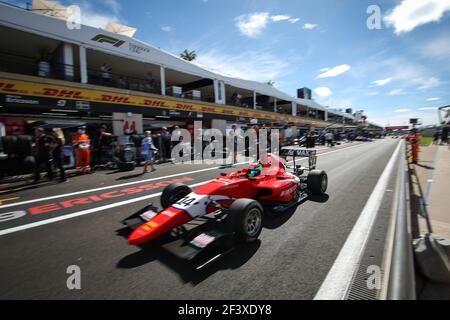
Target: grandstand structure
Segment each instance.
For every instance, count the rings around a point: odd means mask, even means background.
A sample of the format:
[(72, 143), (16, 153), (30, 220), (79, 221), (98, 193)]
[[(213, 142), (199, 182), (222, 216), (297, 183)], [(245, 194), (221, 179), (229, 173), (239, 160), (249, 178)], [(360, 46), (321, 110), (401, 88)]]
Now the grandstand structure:
[[(208, 121), (215, 119), (225, 120), (229, 123), (251, 123), (291, 125), (302, 127), (326, 127), (334, 124), (346, 127), (356, 127), (358, 120), (351, 114), (325, 107), (311, 99), (301, 99), (287, 94), (268, 84), (225, 76), (195, 64), (134, 38), (135, 28), (110, 22), (105, 29), (73, 24), (68, 9), (54, 2), (42, 0), (34, 0), (32, 8), (26, 9), (0, 3), (0, 64), (0, 117), (20, 117), (26, 120), (55, 118), (70, 119), (82, 119), (87, 122), (114, 122), (114, 113), (140, 114), (144, 124), (161, 123), (183, 125), (197, 120)], [(376, 124), (367, 123), (368, 128), (381, 129)]]

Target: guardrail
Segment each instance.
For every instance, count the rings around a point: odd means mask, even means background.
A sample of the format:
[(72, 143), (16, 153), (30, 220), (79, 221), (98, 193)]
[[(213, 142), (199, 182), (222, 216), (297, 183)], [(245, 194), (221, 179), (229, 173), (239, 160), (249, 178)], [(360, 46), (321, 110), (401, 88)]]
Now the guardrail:
[(414, 262), (412, 242), (410, 210), (408, 208), (408, 200), (407, 193), (409, 182), (407, 171), (407, 155), (405, 143), (403, 140), (400, 156), (398, 184), (397, 206), (395, 212), (394, 239), (389, 277), (387, 300), (415, 300), (416, 296)]

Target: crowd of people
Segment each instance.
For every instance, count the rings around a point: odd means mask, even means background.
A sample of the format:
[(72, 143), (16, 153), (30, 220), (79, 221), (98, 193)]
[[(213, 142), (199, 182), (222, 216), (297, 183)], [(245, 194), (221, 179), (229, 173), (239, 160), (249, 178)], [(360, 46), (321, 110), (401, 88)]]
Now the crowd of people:
[[(352, 143), (356, 139), (358, 135), (355, 130), (342, 130), (334, 129), (336, 130), (328, 129), (320, 132), (312, 130), (305, 134), (306, 140), (305, 138), (306, 143), (305, 144), (307, 148), (314, 148), (317, 142), (323, 146), (334, 147), (342, 141), (346, 140)], [(365, 133), (362, 134), (365, 135)]]
[[(76, 127), (76, 132), (54, 128), (45, 129), (41, 127), (34, 129), (34, 137), (31, 142), (34, 169), (33, 176), (35, 184), (41, 180), (41, 170), (46, 171), (46, 177), (52, 181), (55, 177), (54, 171), (59, 172), (58, 181), (63, 182), (67, 181), (67, 175), (64, 169), (70, 167), (68, 157), (74, 160), (75, 174), (80, 175), (90, 174), (103, 169), (118, 169), (117, 162), (119, 158), (119, 148), (127, 144), (132, 146), (134, 154), (133, 163), (143, 165), (142, 174), (156, 171), (156, 165), (162, 163), (173, 162), (172, 151), (177, 144), (185, 144), (188, 148), (194, 142), (184, 141), (182, 135), (178, 134), (179, 138), (177, 141), (172, 141), (172, 135), (181, 129), (176, 125), (170, 130), (166, 127), (158, 128), (153, 131), (148, 130), (139, 136), (136, 131), (127, 130), (124, 137), (126, 142), (108, 131), (108, 125), (102, 125), (94, 130), (85, 126)], [(243, 129), (253, 129), (258, 137), (262, 128), (267, 129), (268, 138), (267, 142), (270, 149), (272, 139), (269, 135), (278, 134), (275, 138), (280, 142), (279, 147), (298, 144), (308, 148), (313, 148), (318, 144), (334, 147), (336, 143), (346, 139), (352, 142), (356, 136), (355, 131), (347, 131), (330, 129), (321, 131), (309, 130), (303, 130), (293, 127), (284, 127), (274, 131), (269, 128), (253, 125), (241, 127), (235, 124), (228, 129), (226, 138), (235, 141), (234, 149), (230, 150), (233, 163), (237, 163), (238, 145), (237, 141), (244, 133)], [(180, 155), (183, 162), (192, 155)], [(202, 150), (204, 150), (207, 143), (203, 141)], [(224, 154), (228, 142), (224, 141)], [(255, 150), (245, 150), (247, 155)], [(259, 148), (258, 141), (256, 141), (257, 148)], [(196, 151), (191, 147), (191, 151)]]
[[(59, 128), (48, 129), (40, 128), (35, 129), (31, 147), (32, 147), (35, 167), (33, 176), (35, 184), (41, 180), (41, 170), (45, 169), (47, 178), (53, 181), (54, 177), (53, 169), (59, 170), (59, 182), (63, 182), (67, 181), (67, 177), (64, 167), (64, 156), (63, 147), (66, 145), (71, 145), (75, 156), (75, 166), (77, 175), (91, 174), (95, 171), (105, 167), (107, 164), (114, 163), (114, 153), (117, 152), (118, 143), (113, 135), (109, 133), (106, 125), (102, 125), (97, 131), (93, 133), (91, 138), (85, 126), (79, 127), (76, 132), (71, 135), (71, 141), (66, 144), (66, 139), (63, 131)], [(171, 133), (165, 126), (155, 133), (149, 130), (144, 132), (144, 135), (139, 135), (135, 132), (130, 131), (126, 133), (130, 143), (135, 146), (136, 154), (135, 160), (139, 163), (143, 163), (143, 174), (149, 172), (148, 167), (152, 172), (156, 171), (155, 163), (165, 163), (171, 161), (171, 152), (174, 144), (171, 140)], [(173, 131), (179, 130), (179, 126), (175, 126)]]

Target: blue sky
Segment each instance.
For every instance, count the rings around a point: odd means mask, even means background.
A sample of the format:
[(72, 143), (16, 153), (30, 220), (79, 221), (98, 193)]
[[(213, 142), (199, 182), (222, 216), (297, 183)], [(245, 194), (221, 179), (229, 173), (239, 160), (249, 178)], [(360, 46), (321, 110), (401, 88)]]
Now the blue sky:
[[(161, 0), (91, 0), (62, 0), (62, 5), (75, 4), (80, 6), (86, 23), (102, 27), (109, 19), (138, 28), (135, 38), (176, 54), (187, 48), (198, 52), (198, 63), (228, 75), (259, 81), (275, 80), (275, 86), (291, 95), (295, 95), (297, 88), (305, 86), (314, 90), (314, 99), (327, 106), (338, 108), (350, 107), (356, 110), (365, 110), (369, 120), (383, 125), (406, 124), (410, 117), (420, 117), (426, 125), (437, 123), (437, 107), (450, 104), (450, 0), (301, 0)], [(381, 29), (368, 29), (368, 5), (377, 5), (381, 14)]]

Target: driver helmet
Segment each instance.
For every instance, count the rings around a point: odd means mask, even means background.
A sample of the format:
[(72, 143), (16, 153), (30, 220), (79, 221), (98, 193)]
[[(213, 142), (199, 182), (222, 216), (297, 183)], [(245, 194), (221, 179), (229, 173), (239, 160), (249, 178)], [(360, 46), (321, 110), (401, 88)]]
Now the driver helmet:
[(260, 175), (263, 169), (263, 165), (259, 162), (256, 164), (252, 164), (248, 169), (247, 177), (255, 177)]

